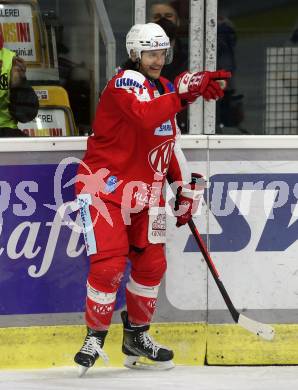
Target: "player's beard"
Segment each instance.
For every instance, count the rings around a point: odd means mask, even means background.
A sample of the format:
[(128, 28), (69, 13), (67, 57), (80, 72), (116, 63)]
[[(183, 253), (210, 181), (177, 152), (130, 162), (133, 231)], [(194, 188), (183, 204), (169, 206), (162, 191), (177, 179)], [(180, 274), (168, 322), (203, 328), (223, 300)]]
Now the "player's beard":
[(146, 78), (154, 79), (158, 79), (160, 76), (162, 68), (154, 70), (149, 67), (145, 68), (141, 66), (140, 65), (139, 70)]

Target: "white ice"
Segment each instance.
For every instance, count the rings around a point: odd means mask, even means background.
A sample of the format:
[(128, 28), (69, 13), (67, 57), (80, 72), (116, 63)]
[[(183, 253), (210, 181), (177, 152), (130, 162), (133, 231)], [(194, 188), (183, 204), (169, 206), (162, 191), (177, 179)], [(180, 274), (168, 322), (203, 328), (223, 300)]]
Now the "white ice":
[(169, 371), (140, 371), (123, 368), (96, 368), (90, 369), (84, 378), (78, 378), (76, 368), (65, 368), (41, 370), (12, 371), (0, 370), (0, 390), (62, 390), (69, 389), (74, 390), (78, 389), (85, 390), (190, 390), (298, 390), (298, 366), (239, 367), (187, 367), (179, 366)]

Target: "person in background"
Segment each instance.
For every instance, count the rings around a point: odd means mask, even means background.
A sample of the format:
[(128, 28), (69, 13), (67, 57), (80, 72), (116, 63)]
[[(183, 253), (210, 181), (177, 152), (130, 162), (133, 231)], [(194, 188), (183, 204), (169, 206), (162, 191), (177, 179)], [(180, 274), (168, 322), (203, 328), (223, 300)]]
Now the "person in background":
[(38, 112), (39, 104), (38, 99), (33, 89), (28, 83), (26, 77), (26, 65), (24, 60), (16, 55), (15, 52), (3, 47), (4, 44), (2, 35), (0, 33), (0, 68), (1, 72), (0, 81), (0, 137), (20, 137), (25, 135), (18, 127), (18, 122), (26, 123), (34, 119)]
[(180, 26), (180, 19), (178, 14), (177, 1), (173, 1), (166, 3), (159, 2), (152, 4), (150, 11), (150, 21), (159, 24), (164, 30), (170, 39), (170, 42), (172, 50), (172, 59), (170, 63), (165, 65), (162, 70), (161, 75), (166, 78), (173, 82), (176, 76), (184, 71), (188, 69), (188, 51), (187, 44), (184, 44), (178, 36), (178, 30)]
[(292, 33), (290, 38), (290, 42), (293, 44), (298, 44), (298, 26), (296, 25)]
[[(231, 72), (232, 76), (228, 82), (224, 97), (216, 105), (216, 121), (217, 132), (221, 133), (224, 127), (237, 127), (242, 132), (246, 132), (238, 126), (244, 120), (243, 107), (243, 95), (235, 94), (235, 78), (234, 76), (236, 69), (235, 51), (237, 39), (236, 32), (233, 25), (229, 19), (219, 13), (217, 23), (217, 68), (226, 70)], [(176, 76), (180, 73), (188, 69), (188, 47), (187, 42), (183, 42), (179, 36), (181, 35), (181, 19), (179, 14), (181, 2), (177, 1), (168, 2), (156, 1), (151, 5), (150, 12), (150, 20), (160, 25), (166, 32), (170, 39), (173, 52), (172, 62), (164, 67), (161, 75), (173, 82)], [(188, 120), (187, 109), (177, 114), (177, 122), (182, 133), (188, 133)]]
[(243, 94), (236, 94), (235, 73), (237, 68), (236, 63), (235, 53), (237, 41), (237, 37), (235, 29), (232, 22), (226, 17), (223, 14), (219, 13), (217, 23), (217, 67), (225, 69), (231, 72), (232, 77), (228, 80), (224, 98), (217, 102), (216, 109), (216, 126), (217, 124), (216, 133), (223, 133), (223, 129), (227, 127), (233, 127), (242, 133), (247, 133), (246, 130), (241, 128), (240, 125), (244, 118), (243, 107)]
[[(161, 74), (164, 77), (173, 82), (177, 75), (188, 69), (188, 46), (180, 39), (178, 35), (180, 24), (180, 18), (178, 12), (178, 1), (164, 2), (160, 1), (152, 4), (150, 10), (150, 21), (159, 24), (164, 30), (170, 39), (172, 54), (171, 62), (163, 67)], [(182, 133), (187, 133), (188, 122), (187, 115), (188, 110), (183, 110), (176, 115), (178, 125)]]

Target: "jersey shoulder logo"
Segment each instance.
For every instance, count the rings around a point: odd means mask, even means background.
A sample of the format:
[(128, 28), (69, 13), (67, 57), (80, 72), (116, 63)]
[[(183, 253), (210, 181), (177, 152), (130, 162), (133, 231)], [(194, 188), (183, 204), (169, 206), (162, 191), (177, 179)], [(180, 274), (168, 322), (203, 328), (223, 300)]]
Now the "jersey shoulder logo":
[(121, 77), (116, 78), (115, 83), (115, 88), (131, 89), (132, 88), (142, 89), (145, 88), (144, 85), (145, 77), (140, 73), (135, 71), (129, 70), (125, 70), (121, 76)]
[(167, 173), (171, 158), (173, 150), (175, 145), (175, 141), (173, 140), (167, 140), (149, 152), (148, 157), (149, 163), (154, 172), (164, 175)]
[(115, 87), (118, 88), (122, 88), (126, 89), (134, 87), (142, 89), (143, 87), (142, 85), (135, 80), (133, 79), (122, 77), (121, 78), (117, 78), (115, 83)]

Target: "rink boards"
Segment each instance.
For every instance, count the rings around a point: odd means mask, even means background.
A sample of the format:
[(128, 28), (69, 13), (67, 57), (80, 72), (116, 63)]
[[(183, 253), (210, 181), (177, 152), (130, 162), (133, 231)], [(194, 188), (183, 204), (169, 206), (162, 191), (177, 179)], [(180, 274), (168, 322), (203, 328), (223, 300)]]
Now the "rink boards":
[[(276, 325), (276, 339), (271, 342), (262, 341), (234, 324), (222, 298), (187, 228), (176, 229), (174, 217), (168, 216), (167, 248), (168, 270), (161, 288), (153, 334), (159, 342), (172, 346), (176, 350), (176, 364), (260, 364), (297, 364), (298, 284), (297, 241), (298, 235), (297, 212), (298, 187), (297, 159), (298, 137), (248, 137), (188, 136), (182, 140), (192, 171), (204, 173), (209, 183), (202, 206), (194, 221), (207, 243), (222, 280), (236, 308), (252, 319)], [(67, 139), (15, 140), (13, 146), (5, 140), (0, 144), (0, 215), (3, 226), (0, 236), (0, 352), (0, 367), (42, 367), (72, 364), (72, 356), (80, 344), (84, 333), (83, 320), (85, 285), (88, 263), (81, 236), (70, 228), (69, 221), (76, 216), (67, 211), (63, 214), (63, 205), (74, 199), (71, 182), (76, 172), (77, 159), (82, 157), (85, 144), (85, 138)], [(112, 365), (120, 365), (123, 357), (120, 352), (121, 336), (119, 313), (125, 302), (123, 284), (117, 298), (117, 310), (107, 344)]]

